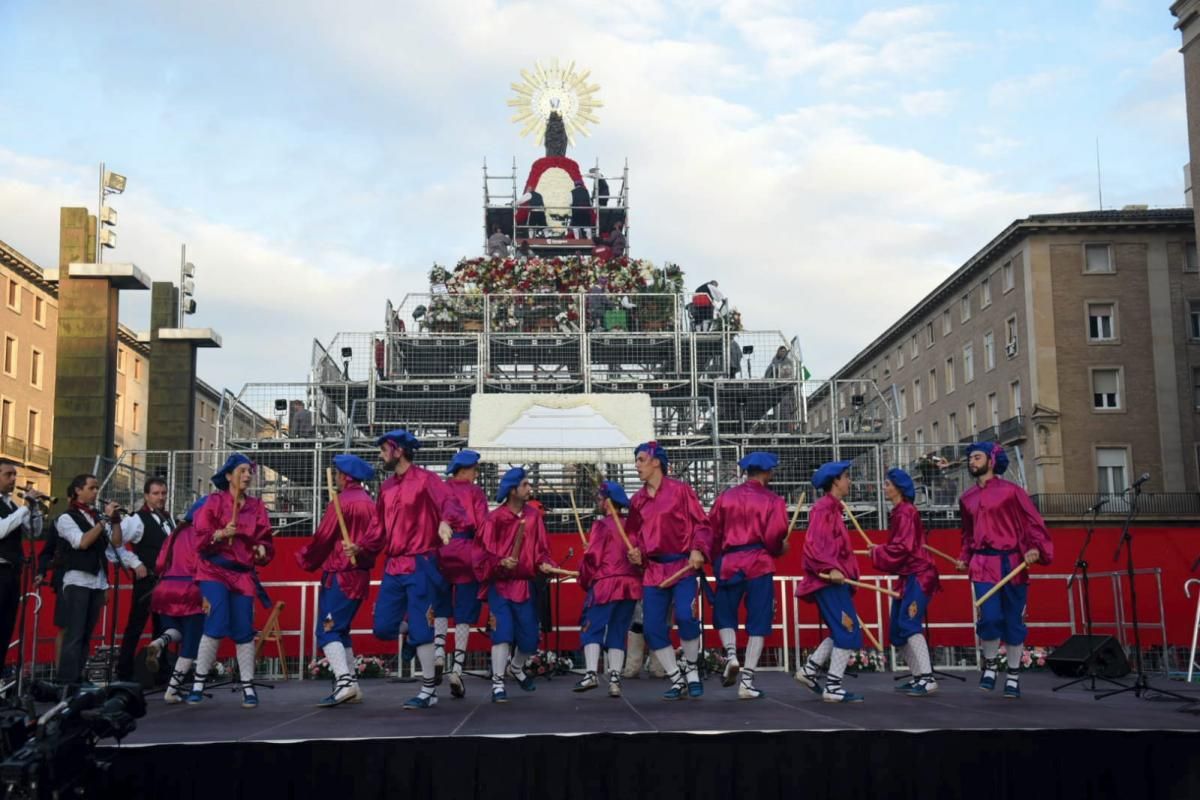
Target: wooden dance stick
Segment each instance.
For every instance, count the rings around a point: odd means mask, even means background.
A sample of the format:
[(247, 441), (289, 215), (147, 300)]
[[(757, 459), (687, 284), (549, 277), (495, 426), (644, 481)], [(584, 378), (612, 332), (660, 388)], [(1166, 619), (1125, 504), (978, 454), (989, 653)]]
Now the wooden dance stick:
[(519, 523), (517, 532), (514, 541), (514, 545), (509, 557), (519, 562), (521, 549), (523, 542), (526, 522), (523, 518)]
[(588, 541), (584, 531), (582, 521), (572, 493), (569, 493), (569, 498), (577, 525), (578, 532), (581, 538), (583, 546), (586, 552)]
[(635, 550), (627, 535), (622, 521), (611, 498), (605, 498), (607, 508), (616, 525), (618, 532), (628, 551)]
[[(902, 596), (899, 592), (880, 586), (847, 578), (843, 578), (842, 582), (849, 585), (881, 593), (898, 599)], [(818, 575), (821, 579), (832, 582), (833, 580), (829, 573), (819, 573)]]
[(877, 651), (882, 651), (883, 649), (879, 641), (862, 620), (858, 616), (858, 624), (863, 632), (871, 642)]
[[(339, 494), (335, 488), (334, 483), (333, 469), (327, 466), (326, 473), (327, 489), (335, 512), (342, 538), (343, 545), (347, 546), (352, 544), (346, 525), (340, 503)], [(356, 556), (351, 556), (351, 564), (357, 566)]]
[(923, 545), (928, 551), (953, 563), (957, 564), (958, 560), (957, 558), (928, 544)]
[(688, 572), (692, 572), (695, 570), (689, 565), (682, 568), (676, 573), (665, 580), (658, 585), (658, 589), (666, 589), (671, 587), (685, 576)]
[(801, 492), (791, 519), (789, 523), (788, 530), (788, 535), (795, 529), (801, 509), (806, 499), (806, 492)]
[(859, 523), (857, 519), (846, 502), (844, 500), (840, 503), (847, 514), (860, 535), (861, 535), (868, 547), (870, 547), (874, 544), (867, 535)]
[(1028, 568), (1028, 563), (1022, 559), (1020, 564), (1006, 575), (989, 590), (975, 601), (975, 606), (979, 608), (1005, 585), (1023, 571)]
[(546, 573), (565, 577), (578, 577), (580, 572), (555, 567), (551, 567), (549, 570), (545, 570)]
[(858, 555), (869, 555), (871, 551), (867, 550), (855, 550), (854, 549), (853, 554)]

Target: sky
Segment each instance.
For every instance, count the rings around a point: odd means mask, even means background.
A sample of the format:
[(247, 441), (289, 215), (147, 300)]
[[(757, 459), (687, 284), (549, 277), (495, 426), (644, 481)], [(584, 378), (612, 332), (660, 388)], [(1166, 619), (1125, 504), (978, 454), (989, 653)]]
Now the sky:
[[(1180, 39), (1167, 0), (1045, 0), (919, 4), (807, 0), (607, 0), (414, 2), (290, 0), (179, 2), (0, 0), (0, 238), (43, 266), (56, 267), (58, 208), (95, 205), (98, 162), (128, 177), (128, 191), (110, 202), (119, 211), (118, 246), (105, 260), (134, 262), (156, 280), (177, 279), (181, 243), (196, 266), (198, 312), (189, 324), (217, 329), (225, 347), (200, 353), (199, 375), (216, 386), (307, 379), (313, 339), (328, 343), (337, 332), (382, 329), (386, 300), (428, 290), (428, 268), (482, 253), (481, 164), (524, 172), (541, 151), (510, 122), (509, 85), (538, 60), (576, 61), (600, 87), (599, 124), (570, 151), (583, 164), (613, 171), (630, 164), (632, 255), (683, 266), (690, 287), (717, 278), (750, 329), (797, 336), (813, 377), (830, 375), (1013, 220), (1030, 214), (1098, 208), (1097, 139), (1104, 205), (1182, 206), (1187, 143)], [(137, 330), (147, 327), (149, 292), (122, 294), (121, 320)]]

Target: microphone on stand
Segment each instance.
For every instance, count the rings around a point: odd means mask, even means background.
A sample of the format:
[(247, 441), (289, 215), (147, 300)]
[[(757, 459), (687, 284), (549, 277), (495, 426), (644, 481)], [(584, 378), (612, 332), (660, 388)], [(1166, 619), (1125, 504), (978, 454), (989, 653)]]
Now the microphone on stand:
[(1145, 472), (1132, 484), (1131, 489), (1135, 490), (1139, 490), (1144, 483), (1150, 479), (1150, 473)]
[(1098, 512), (1101, 508), (1109, 503), (1109, 497), (1102, 497), (1092, 506), (1088, 509), (1088, 513), (1093, 513)]

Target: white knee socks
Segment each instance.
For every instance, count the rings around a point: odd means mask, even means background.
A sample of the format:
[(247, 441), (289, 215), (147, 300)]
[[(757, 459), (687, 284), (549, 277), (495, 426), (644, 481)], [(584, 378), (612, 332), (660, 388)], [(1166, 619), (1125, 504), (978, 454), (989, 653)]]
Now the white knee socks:
[(220, 640), (203, 635), (199, 644), (197, 657), (195, 663), (195, 678), (193, 691), (203, 691), (205, 681), (215, 661)]
[(686, 664), (686, 680), (691, 683), (699, 682), (699, 674), (697, 668), (701, 641), (699, 637), (694, 639), (683, 641), (682, 644), (683, 653)]
[(325, 656), (329, 663), (331, 673), (333, 674), (335, 681), (349, 675), (350, 671), (347, 661), (347, 654), (343, 644), (339, 641), (334, 641), (325, 645), (323, 649)]
[(420, 696), (430, 696), (436, 694), (434, 660), (435, 662), (435, 646), (432, 642), (416, 646), (416, 650), (422, 673), (422, 685)]
[(749, 636), (745, 653), (745, 663), (742, 667), (753, 672), (756, 668), (764, 646), (764, 637), (760, 636)]
[(252, 641), (236, 644), (236, 653), (240, 679), (244, 692), (253, 694), (254, 690), (250, 685), (254, 678), (255, 659), (254, 655), (255, 643)]
[(591, 643), (584, 646), (584, 650), (586, 671), (590, 673), (597, 673), (599, 666), (599, 660), (602, 646), (598, 643)]
[(736, 659), (736, 633), (734, 629), (730, 628), (721, 628), (719, 632), (720, 639), (724, 648), (726, 658), (731, 659)]
[(467, 647), (470, 631), (470, 624), (457, 624), (455, 628), (454, 653), (454, 660), (453, 671), (461, 673), (465, 667), (465, 663)]

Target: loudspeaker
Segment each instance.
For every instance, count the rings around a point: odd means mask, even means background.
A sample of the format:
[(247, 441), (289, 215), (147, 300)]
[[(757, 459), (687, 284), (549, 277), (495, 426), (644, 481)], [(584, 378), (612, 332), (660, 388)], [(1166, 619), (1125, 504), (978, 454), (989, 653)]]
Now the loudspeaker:
[(1125, 652), (1118, 641), (1113, 636), (1100, 636), (1072, 635), (1046, 659), (1047, 664), (1055, 675), (1074, 678), (1088, 675), (1089, 657), (1094, 663), (1095, 673), (1098, 677), (1117, 678), (1128, 675), (1131, 671)]

